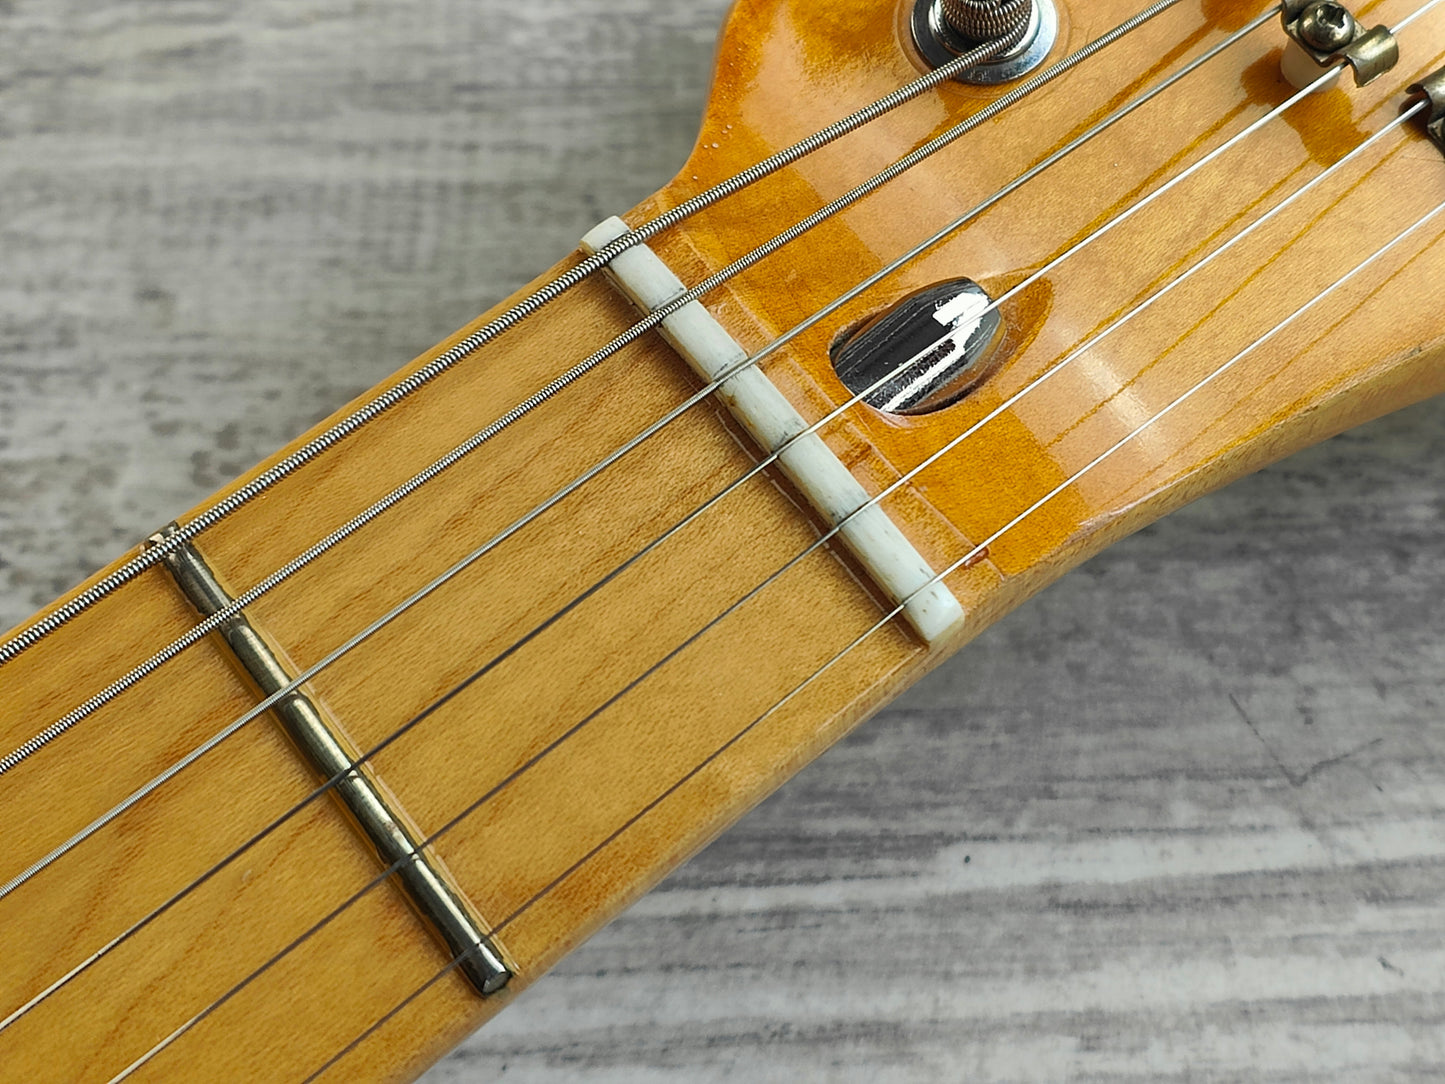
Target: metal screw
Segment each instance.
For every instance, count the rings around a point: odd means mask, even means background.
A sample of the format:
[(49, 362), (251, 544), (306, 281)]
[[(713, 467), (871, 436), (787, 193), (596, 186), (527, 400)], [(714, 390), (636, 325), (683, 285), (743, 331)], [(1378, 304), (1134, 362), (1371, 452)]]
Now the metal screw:
[(1331, 53), (1343, 48), (1353, 42), (1356, 32), (1356, 23), (1350, 12), (1341, 4), (1324, 0), (1309, 7), (1300, 15), (1296, 30), (1303, 42), (1310, 47), (1321, 52)]

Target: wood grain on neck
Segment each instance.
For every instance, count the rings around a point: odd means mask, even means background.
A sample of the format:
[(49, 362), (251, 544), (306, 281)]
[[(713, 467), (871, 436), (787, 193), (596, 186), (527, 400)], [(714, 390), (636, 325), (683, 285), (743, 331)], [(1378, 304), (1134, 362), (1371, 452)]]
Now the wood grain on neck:
[[(479, 668), (750, 467), (756, 455), (712, 404), (698, 408), (318, 677), (312, 685), (363, 750), (430, 712), (375, 760), (376, 771), (428, 833), (491, 794), (435, 846), (520, 969), (514, 988), (485, 1004), (454, 974), (435, 984), (337, 1066), (337, 1079), (388, 1079), (416, 1071), (935, 660), (899, 626), (880, 634), (754, 730), (739, 733), (885, 611), (840, 552), (818, 552), (611, 706), (609, 700), (817, 537), (817, 527), (778, 481), (761, 477), (464, 689)], [(1417, 132), (1408, 131), (1014, 409), (886, 504), (919, 549), (943, 568), (1347, 270), (1360, 256), (1445, 196), (1445, 165)], [(990, 558), (948, 581), (972, 615), (961, 641), (1112, 540), (1238, 474), (1445, 385), (1438, 318), (1425, 301), (1445, 268), (1445, 252), (1426, 235), (1305, 327), (1282, 337), (991, 548)], [(26, 1079), (107, 1079), (376, 877), (376, 862), (330, 802), (316, 802), (2, 1034), (0, 1061)], [(904, 420), (854, 410), (827, 441), (874, 493), (1394, 115), (1410, 70), (1438, 62), (1445, 32), (1422, 22), (1399, 73), (1366, 90), (1322, 96), (1010, 304), (1009, 362), (971, 399), (939, 414)], [(633, 345), (249, 611), (300, 667), (308, 665), (661, 416), (696, 387), (667, 348), (651, 338)], [(0, 1013), (7, 1013), (307, 796), (315, 784), (269, 719), (261, 719), (149, 801), (0, 903), (9, 964), (0, 980)], [(1267, 30), (1029, 188), (777, 357), (768, 372), (810, 418), (848, 398), (826, 367), (830, 339), (899, 294), (959, 273), (1005, 288), (1287, 95), (1272, 73), (1278, 45)], [(980, 134), (981, 153), (944, 154), (710, 298), (709, 307), (749, 349), (756, 349), (1084, 126), (1254, 13), (1248, 4), (1183, 6), (1100, 67), (1086, 67)], [(203, 536), (198, 545), (232, 585), (248, 587), (627, 326), (634, 316), (600, 278), (585, 284)], [(302, 1079), (434, 975), (445, 961), (394, 888), (385, 883), (304, 942), (147, 1066), (138, 1078), (236, 1079), (262, 1063), (278, 1079)], [(633, 223), (910, 78), (885, 10), (859, 4), (745, 3), (730, 21), (713, 106), (693, 160)], [(215, 645), (201, 644), (0, 781), (10, 844), (5, 875), (25, 866), (246, 710), (255, 700)], [(982, 92), (948, 87), (664, 237), (656, 248), (686, 281), (696, 281), (957, 118)], [(0, 740), (9, 749), (195, 621), (159, 570), (144, 575), (4, 669)], [(1114, 1), (1071, 10), (1067, 45), (1074, 48), (1133, 11)], [(1393, 22), (1416, 5), (1380, 3), (1375, 16)]]

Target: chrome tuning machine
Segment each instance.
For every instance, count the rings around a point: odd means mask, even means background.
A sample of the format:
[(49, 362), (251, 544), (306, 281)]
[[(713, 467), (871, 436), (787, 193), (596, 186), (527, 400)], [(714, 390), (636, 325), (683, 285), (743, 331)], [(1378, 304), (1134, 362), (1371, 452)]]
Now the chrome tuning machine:
[(1058, 37), (1058, 14), (1051, 0), (915, 0), (911, 17), (913, 43), (924, 61), (936, 69), (981, 46), (998, 42), (999, 48), (995, 55), (955, 74), (954, 79), (977, 85), (995, 85), (1018, 79), (1041, 64), (1048, 56)]

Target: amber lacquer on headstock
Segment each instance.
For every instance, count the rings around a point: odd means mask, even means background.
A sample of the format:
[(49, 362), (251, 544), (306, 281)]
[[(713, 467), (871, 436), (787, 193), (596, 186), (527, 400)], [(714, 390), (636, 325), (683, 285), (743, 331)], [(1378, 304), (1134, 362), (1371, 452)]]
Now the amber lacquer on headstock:
[[(8, 840), (0, 918), (8, 953), (0, 985), (0, 1063), (19, 1080), (301, 1078), (402, 1079), (416, 1072), (878, 705), (1065, 570), (1182, 503), (1304, 445), (1445, 388), (1445, 332), (1432, 299), (1443, 274), (1445, 158), (1425, 132), (1434, 107), (1408, 89), (1445, 61), (1445, 13), (1416, 0), (1361, 5), (1354, 68), (1379, 61), (1373, 26), (1397, 27), (1398, 62), (1297, 98), (1281, 59), (1307, 82), (1337, 63), (1329, 12), (1290, 10), (1291, 31), (1264, 5), (1180, 0), (1017, 102), (1004, 95), (1142, 11), (1142, 4), (1064, 3), (1032, 69), (986, 87), (947, 80), (616, 256), (609, 275), (579, 276), (472, 349), (480, 320), (220, 494), (233, 508), (195, 533), (190, 570), (206, 569), (210, 610), (180, 588), (176, 560), (158, 561), (85, 606), (56, 604), (54, 630), (0, 666), (2, 753), (25, 743), (181, 636), (192, 643), (0, 773)], [(624, 218), (635, 228), (929, 72), (911, 4), (742, 0), (724, 27), (715, 82), (697, 148), (674, 182)], [(496, 422), (673, 296), (742, 260), (733, 274), (503, 426)], [(250, 495), (246, 487), (380, 392), (396, 402)], [(1008, 107), (856, 200), (844, 195), (983, 108)], [(473, 921), (511, 981), (482, 997), (457, 945)], [(196, 636), (198, 617), (241, 597), (248, 631)], [(428, 890), (470, 915), (443, 944), (421, 898)], [(754, 263), (749, 254), (837, 199), (838, 212)], [(267, 579), (353, 520), (359, 524), (269, 587)], [(922, 390), (886, 384), (893, 367), (917, 356)], [(458, 343), (455, 361), (422, 383), (413, 377)], [(579, 253), (513, 300), (586, 263)], [(902, 257), (962, 215), (961, 226), (911, 258)], [(1289, 35), (1315, 34), (1312, 58)]]

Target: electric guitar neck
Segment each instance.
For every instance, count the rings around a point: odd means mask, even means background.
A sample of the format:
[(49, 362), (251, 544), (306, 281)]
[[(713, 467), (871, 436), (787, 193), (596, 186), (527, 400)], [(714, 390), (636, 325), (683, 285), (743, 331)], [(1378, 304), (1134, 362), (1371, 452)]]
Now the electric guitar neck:
[(408, 1079), (494, 1014), (583, 940), (871, 713), (1066, 571), (1191, 500), (1319, 440), (1445, 389), (1445, 332), (1435, 294), (1445, 272), (1444, 10), (1422, 0), (1387, 0), (1351, 15), (1333, 4), (925, 2), (742, 0), (728, 17), (698, 145), (676, 179), (640, 206), (600, 222), (561, 263), (76, 588), (0, 642), (0, 800), (9, 845), (0, 875), (0, 1066), (23, 1080)]

